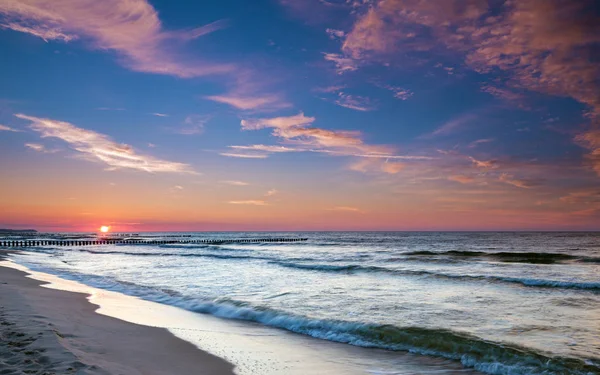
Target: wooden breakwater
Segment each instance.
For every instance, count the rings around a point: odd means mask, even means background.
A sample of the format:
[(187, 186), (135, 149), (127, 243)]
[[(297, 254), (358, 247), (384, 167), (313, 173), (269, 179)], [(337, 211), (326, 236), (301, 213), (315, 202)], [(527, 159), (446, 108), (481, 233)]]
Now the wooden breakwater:
[(246, 239), (208, 239), (162, 240), (152, 240), (132, 239), (129, 238), (125, 239), (107, 239), (85, 240), (0, 240), (0, 247), (23, 247), (46, 246), (57, 246), (62, 247), (67, 246), (91, 246), (100, 245), (123, 244), (145, 244), (150, 245), (173, 244), (200, 244), (215, 245), (226, 244), (249, 243), (277, 243), (298, 242), (307, 241), (307, 238), (264, 238), (254, 239), (250, 238)]

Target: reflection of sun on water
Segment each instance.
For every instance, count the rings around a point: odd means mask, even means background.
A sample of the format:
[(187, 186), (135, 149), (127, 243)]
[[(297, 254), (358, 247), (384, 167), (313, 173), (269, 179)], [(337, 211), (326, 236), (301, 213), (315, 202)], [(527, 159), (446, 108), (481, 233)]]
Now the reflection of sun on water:
[(110, 227), (108, 226), (101, 226), (100, 228), (100, 232), (105, 233), (107, 233), (110, 229)]

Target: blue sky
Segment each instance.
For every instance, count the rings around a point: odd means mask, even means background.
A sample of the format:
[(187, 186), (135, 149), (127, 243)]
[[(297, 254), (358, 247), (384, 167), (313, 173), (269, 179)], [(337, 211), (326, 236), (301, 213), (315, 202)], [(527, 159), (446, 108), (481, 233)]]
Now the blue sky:
[(1, 81), (0, 98), (0, 171), (10, 179), (0, 188), (0, 226), (34, 226), (59, 230), (93, 229), (106, 222), (122, 230), (309, 229), (597, 229), (600, 222), (600, 172), (599, 7), (594, 1), (526, 0), (519, 2), (451, 0), (441, 3), (413, 0), (295, 0), (191, 2), (131, 0), (4, 0), (0, 6)]

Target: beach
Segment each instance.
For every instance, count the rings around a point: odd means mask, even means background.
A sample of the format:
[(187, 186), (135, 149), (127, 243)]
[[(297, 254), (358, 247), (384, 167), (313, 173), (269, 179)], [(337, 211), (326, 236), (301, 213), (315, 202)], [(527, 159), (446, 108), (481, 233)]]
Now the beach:
[(41, 282), (26, 277), (25, 272), (0, 266), (0, 365), (0, 373), (5, 374), (188, 374), (225, 375), (233, 374), (233, 366), (224, 360), (202, 351), (190, 343), (176, 337), (165, 329), (134, 324), (96, 313), (97, 306), (87, 300), (84, 294), (68, 292), (40, 287)]

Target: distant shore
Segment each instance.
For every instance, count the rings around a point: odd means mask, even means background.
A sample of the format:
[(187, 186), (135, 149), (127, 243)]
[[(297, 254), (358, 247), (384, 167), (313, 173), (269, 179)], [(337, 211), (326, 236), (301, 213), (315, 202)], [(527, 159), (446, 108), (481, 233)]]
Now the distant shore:
[[(96, 307), (86, 299), (86, 295), (39, 287), (42, 282), (28, 278), (26, 273), (6, 267), (0, 267), (0, 370), (14, 370), (10, 374), (32, 373), (57, 374), (170, 374), (228, 375), (233, 374), (233, 366), (224, 360), (203, 351), (191, 344), (174, 336), (165, 329), (138, 325), (95, 313)], [(0, 252), (0, 262), (6, 253)]]

